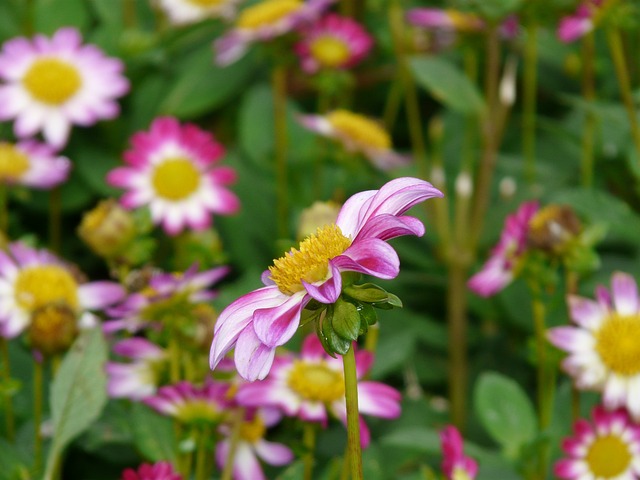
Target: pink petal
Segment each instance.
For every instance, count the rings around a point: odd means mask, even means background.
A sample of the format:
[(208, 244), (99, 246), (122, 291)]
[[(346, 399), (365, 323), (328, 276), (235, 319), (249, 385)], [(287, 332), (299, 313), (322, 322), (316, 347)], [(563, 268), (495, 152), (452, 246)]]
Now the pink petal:
[(341, 255), (335, 258), (331, 261), (342, 271), (354, 271), (374, 276), (383, 279), (390, 279), (394, 278), (398, 275), (400, 266), (397, 254), (393, 248), (383, 241), (373, 238), (369, 238), (354, 243)]
[(248, 325), (241, 333), (238, 338), (235, 350), (234, 360), (239, 374), (245, 379), (249, 381), (261, 380), (265, 378), (269, 372), (275, 356), (275, 348), (271, 348), (263, 344), (255, 334), (251, 325)]
[(639, 309), (638, 289), (634, 278), (627, 274), (620, 272), (615, 272), (612, 278), (612, 288), (611, 290), (616, 311), (623, 315), (633, 315), (637, 313)]
[(293, 452), (287, 447), (279, 443), (269, 442), (265, 440), (260, 440), (253, 445), (257, 455), (268, 464), (276, 466), (286, 465), (292, 462), (294, 458)]
[(275, 307), (261, 308), (256, 310), (253, 315), (253, 326), (256, 334), (262, 343), (270, 347), (275, 347), (283, 345), (291, 338), (298, 328), (299, 324), (301, 311), (311, 298), (303, 291), (298, 292), (291, 296), (283, 303)]
[(359, 410), (361, 413), (383, 418), (391, 419), (396, 418), (400, 415), (401, 411), (400, 403), (401, 397), (401, 393), (389, 386), (379, 382), (366, 381), (358, 383), (358, 390)]
[(308, 283), (303, 280), (302, 283), (309, 295), (320, 303), (327, 304), (335, 303), (340, 295), (342, 287), (342, 279), (339, 268), (331, 261), (329, 261), (329, 265), (331, 276), (320, 285), (316, 285)]
[(98, 281), (80, 285), (78, 292), (80, 298), (80, 302), (84, 308), (91, 309), (100, 309), (113, 304), (121, 300), (125, 297), (125, 291), (122, 286), (114, 282), (102, 281)]

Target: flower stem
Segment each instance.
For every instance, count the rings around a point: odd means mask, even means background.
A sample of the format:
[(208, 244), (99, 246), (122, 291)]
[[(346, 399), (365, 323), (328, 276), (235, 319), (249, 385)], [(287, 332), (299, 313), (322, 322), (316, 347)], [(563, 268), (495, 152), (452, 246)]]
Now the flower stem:
[(202, 426), (197, 433), (197, 446), (196, 459), (195, 480), (206, 480), (209, 478), (207, 470), (207, 436), (206, 427)]
[(347, 453), (350, 469), (350, 480), (362, 480), (363, 478), (360, 437), (357, 380), (356, 363), (355, 358), (354, 345), (352, 344), (347, 353), (343, 357), (346, 402), (347, 424)]
[(61, 194), (61, 187), (54, 187), (50, 193), (49, 216), (49, 229), (50, 243), (52, 251), (56, 253), (61, 253), (61, 221), (62, 217)]
[(304, 473), (303, 480), (313, 480), (313, 470), (315, 462), (316, 429), (314, 424), (310, 422), (305, 422), (303, 426), (303, 445), (305, 450), (304, 459)]
[(288, 193), (287, 148), (286, 102), (287, 96), (287, 72), (285, 66), (274, 66), (272, 74), (272, 79), (274, 115), (275, 143), (276, 180), (277, 190), (276, 194), (277, 200), (277, 229), (279, 238), (287, 238), (289, 233), (288, 230)]
[(9, 223), (8, 210), (8, 187), (4, 184), (0, 184), (0, 233), (5, 236), (4, 240), (9, 240), (9, 236), (8, 227)]
[(36, 476), (40, 473), (42, 466), (42, 443), (41, 428), (43, 408), (43, 361), (40, 360), (34, 357), (33, 385), (34, 433), (34, 472), (36, 472)]
[(15, 435), (15, 422), (13, 408), (13, 402), (11, 388), (11, 378), (10, 359), (7, 339), (3, 337), (0, 337), (0, 351), (2, 370), (2, 380), (4, 392), (4, 402), (5, 418), (6, 436), (9, 441), (13, 442)]
[(379, 326), (377, 323), (370, 326), (366, 334), (364, 348), (368, 351), (372, 353), (376, 352), (379, 336)]
[(240, 438), (241, 428), (245, 418), (245, 412), (243, 408), (237, 408), (232, 419), (232, 430), (229, 442), (229, 448), (223, 471), (221, 476), (221, 480), (232, 480), (233, 476), (233, 471), (234, 459)]
[(522, 124), (523, 132), (523, 153), (525, 160), (525, 178), (530, 184), (536, 181), (536, 168), (535, 164), (536, 158), (536, 134), (535, 130), (536, 124), (537, 65), (538, 61), (537, 43), (538, 37), (538, 29), (537, 24), (533, 23), (527, 27), (527, 35), (524, 56), (523, 102), (523, 120)]
[(460, 430), (464, 429), (466, 418), (466, 396), (468, 372), (467, 345), (467, 327), (466, 266), (452, 260), (449, 265), (448, 274), (447, 307), (449, 346), (449, 367), (448, 371), (449, 377), (449, 396), (451, 407), (451, 420)]
[[(596, 124), (596, 118), (590, 107), (586, 114), (583, 126), (581, 163), (581, 169), (582, 185), (586, 187), (591, 187), (593, 182), (594, 160), (594, 140)], [(588, 102), (595, 100), (595, 77), (594, 66), (595, 46), (594, 33), (589, 33), (584, 38), (582, 44), (582, 62), (583, 66), (582, 89), (583, 98)]]

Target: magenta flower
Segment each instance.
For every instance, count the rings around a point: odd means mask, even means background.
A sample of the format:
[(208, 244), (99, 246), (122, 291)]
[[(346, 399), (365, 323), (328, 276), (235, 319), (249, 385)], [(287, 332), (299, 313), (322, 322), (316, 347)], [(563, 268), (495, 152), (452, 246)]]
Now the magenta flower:
[(476, 477), (478, 470), (478, 463), (473, 459), (464, 455), (463, 446), (463, 440), (457, 428), (453, 426), (447, 426), (441, 431), (440, 436), (443, 454), (442, 470), (448, 480), (472, 480)]
[(71, 167), (71, 163), (68, 158), (56, 155), (55, 151), (50, 145), (37, 142), (33, 140), (26, 140), (14, 144), (0, 141), (0, 184), (19, 185), (40, 189), (49, 189), (64, 182), (68, 177)]
[[(316, 335), (310, 335), (305, 339), (299, 356), (288, 355), (276, 357), (272, 370), (265, 380), (241, 385), (236, 397), (239, 404), (253, 407), (264, 406), (273, 406), (282, 409), (286, 415), (298, 417), (304, 421), (319, 422), (326, 426), (328, 419), (328, 412), (346, 424), (346, 402), (342, 360), (327, 355)], [(365, 351), (356, 351), (356, 368), (358, 381), (358, 393), (359, 409), (361, 413), (387, 419), (397, 418), (401, 412), (400, 402), (401, 396), (397, 390), (379, 382), (361, 380), (371, 368), (374, 358), (372, 353)], [(360, 419), (361, 442), (364, 448), (369, 444), (370, 436), (366, 424)]]
[(565, 43), (570, 43), (584, 36), (594, 29), (594, 18), (602, 6), (602, 0), (589, 0), (580, 4), (573, 15), (566, 16), (561, 19), (557, 31), (557, 35), (560, 40)]
[(332, 14), (328, 14), (317, 22), (300, 30), (302, 40), (296, 45), (295, 50), (299, 57), (304, 71), (311, 74), (323, 69), (343, 69), (350, 68), (362, 61), (373, 47), (373, 39), (359, 23), (350, 18)]
[(298, 250), (293, 249), (275, 262), (263, 276), (265, 286), (238, 299), (221, 312), (215, 326), (210, 358), (212, 370), (230, 350), (235, 347), (235, 363), (240, 375), (247, 380), (264, 379), (270, 370), (277, 347), (285, 344), (297, 330), (302, 310), (313, 299), (322, 304), (331, 304), (336, 302), (342, 291), (342, 272), (357, 272), (385, 279), (395, 278), (399, 272), (399, 259), (397, 253), (386, 241), (402, 235), (424, 235), (424, 225), (417, 218), (402, 215), (413, 206), (429, 198), (443, 195), (429, 183), (415, 178), (406, 177), (390, 181), (379, 190), (365, 191), (352, 196), (343, 206), (335, 223), (318, 229), (317, 233), (304, 240)]
[(601, 406), (596, 406), (592, 412), (593, 424), (583, 419), (579, 419), (574, 425), (574, 436), (563, 440), (562, 448), (569, 458), (562, 459), (554, 465), (554, 474), (559, 478), (569, 480), (601, 479), (606, 480), (632, 480), (640, 478), (640, 425), (632, 421), (624, 408), (609, 413)]
[(538, 211), (540, 205), (535, 201), (522, 203), (516, 213), (507, 217), (499, 242), (492, 251), (489, 259), (484, 265), (481, 271), (472, 276), (468, 283), (468, 287), (478, 295), (486, 297), (496, 294), (507, 286), (514, 279), (514, 273), (519, 261), (527, 249), (527, 239), (530, 221)]
[(50, 38), (38, 33), (31, 39), (20, 37), (7, 41), (0, 53), (0, 80), (5, 83), (0, 86), (0, 120), (15, 120), (14, 129), (16, 135), (21, 138), (31, 137), (41, 130), (47, 142), (58, 149), (66, 144), (72, 124), (89, 126), (101, 119), (110, 119), (119, 115), (119, 105), (115, 100), (129, 91), (129, 82), (122, 74), (125, 65), (118, 59), (107, 57), (96, 45), (83, 45), (80, 32), (76, 28), (67, 27), (60, 29)]
[(230, 405), (228, 395), (230, 386), (226, 383), (210, 381), (201, 386), (197, 386), (186, 381), (182, 381), (176, 384), (161, 387), (155, 395), (144, 398), (143, 402), (161, 414), (173, 417), (182, 423), (193, 424), (207, 423), (216, 424), (222, 421)]
[(143, 464), (136, 470), (130, 468), (123, 471), (121, 480), (182, 480), (182, 476), (175, 471), (169, 462), (160, 462), (153, 464)]
[(471, 14), (449, 9), (429, 8), (413, 8), (407, 12), (406, 18), (409, 23), (415, 26), (430, 29), (438, 29), (450, 31), (473, 32), (480, 31), (484, 28), (485, 24), (478, 16)]
[(202, 230), (208, 228), (212, 222), (212, 214), (233, 214), (239, 209), (239, 202), (236, 196), (225, 187), (236, 180), (235, 171), (229, 167), (214, 166), (224, 156), (224, 148), (207, 132), (192, 124), (181, 125), (174, 117), (162, 117), (154, 120), (148, 132), (139, 132), (132, 137), (133, 148), (124, 154), (124, 159), (128, 166), (116, 168), (107, 175), (107, 182), (113, 186), (128, 190), (121, 199), (121, 205), (131, 210), (148, 204), (154, 224), (162, 224), (167, 234), (175, 235), (187, 228)]

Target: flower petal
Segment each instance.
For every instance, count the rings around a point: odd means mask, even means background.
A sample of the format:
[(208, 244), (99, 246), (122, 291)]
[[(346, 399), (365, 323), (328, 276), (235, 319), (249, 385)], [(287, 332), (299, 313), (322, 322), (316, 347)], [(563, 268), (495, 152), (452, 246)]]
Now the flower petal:
[(329, 268), (332, 275), (320, 285), (316, 285), (308, 283), (303, 280), (302, 283), (309, 295), (320, 303), (327, 304), (335, 303), (340, 295), (342, 287), (342, 279), (340, 271), (333, 261), (329, 261)]
[(270, 347), (275, 347), (283, 345), (293, 336), (299, 325), (301, 311), (311, 298), (304, 291), (296, 293), (288, 298), (285, 302), (277, 306), (257, 309), (253, 315), (253, 327), (257, 336), (261, 342)]
[(237, 341), (234, 358), (238, 373), (245, 379), (249, 381), (261, 380), (265, 378), (269, 372), (275, 356), (275, 348), (271, 348), (263, 344), (255, 334), (251, 325), (248, 325), (240, 334)]
[(399, 272), (399, 259), (393, 247), (381, 240), (374, 238), (364, 239), (353, 244), (341, 255), (333, 259), (334, 264), (339, 267), (341, 271), (353, 271), (362, 273), (385, 279), (391, 279), (396, 277)]

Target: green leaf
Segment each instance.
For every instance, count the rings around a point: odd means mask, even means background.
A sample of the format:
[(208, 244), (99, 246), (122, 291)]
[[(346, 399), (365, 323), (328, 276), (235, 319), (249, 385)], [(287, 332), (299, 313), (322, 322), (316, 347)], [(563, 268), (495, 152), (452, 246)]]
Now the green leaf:
[(131, 428), (136, 446), (145, 457), (154, 462), (165, 460), (176, 463), (175, 453), (177, 449), (172, 420), (157, 414), (148, 407), (139, 403), (133, 403), (131, 411)]
[(474, 393), (474, 406), (479, 419), (486, 430), (502, 447), (507, 455), (512, 458), (516, 458), (522, 446), (534, 440), (537, 433), (535, 410), (528, 396), (516, 382), (498, 373), (490, 372), (481, 375), (476, 385)]
[(20, 475), (20, 471), (26, 471), (27, 469), (25, 465), (27, 461), (18, 449), (4, 438), (0, 437), (0, 480), (15, 480), (19, 478), (24, 478), (24, 475)]
[(385, 302), (389, 297), (389, 295), (383, 288), (371, 283), (359, 285), (351, 285), (343, 289), (344, 293), (350, 297), (356, 300), (367, 303)]
[(466, 114), (480, 114), (485, 108), (485, 103), (476, 85), (454, 64), (442, 58), (415, 56), (410, 59), (410, 66), (417, 83), (429, 92), (434, 98), (453, 110)]
[(54, 435), (47, 460), (45, 478), (47, 480), (53, 478), (63, 451), (68, 444), (88, 427), (92, 422), (98, 418), (107, 401), (106, 385), (107, 381), (104, 366), (107, 356), (107, 346), (100, 327), (85, 331), (80, 335), (64, 358), (51, 387), (50, 398)]
[(86, 9), (84, 0), (35, 0), (34, 11), (34, 27), (35, 31), (49, 35), (53, 33), (59, 28), (71, 25), (82, 30), (88, 25), (89, 17)]
[(396, 430), (380, 439), (381, 445), (387, 446), (391, 446), (414, 451), (418, 451), (425, 454), (438, 455), (441, 453), (441, 444), (439, 434), (436, 430), (423, 427), (409, 427)]
[(353, 341), (357, 340), (360, 327), (360, 316), (355, 305), (339, 298), (333, 306), (332, 312), (331, 323), (334, 331), (342, 338)]
[(479, 9), (483, 17), (496, 21), (502, 19), (508, 15), (517, 11), (523, 0), (476, 0), (475, 3)]

